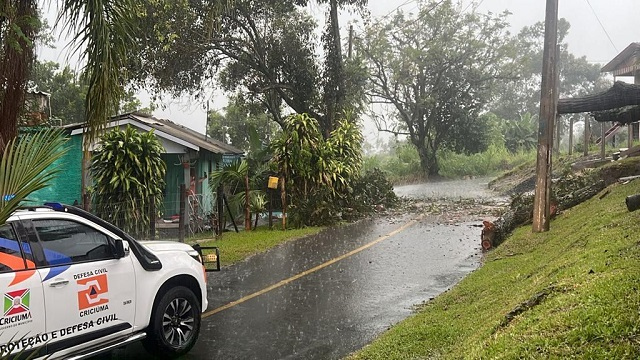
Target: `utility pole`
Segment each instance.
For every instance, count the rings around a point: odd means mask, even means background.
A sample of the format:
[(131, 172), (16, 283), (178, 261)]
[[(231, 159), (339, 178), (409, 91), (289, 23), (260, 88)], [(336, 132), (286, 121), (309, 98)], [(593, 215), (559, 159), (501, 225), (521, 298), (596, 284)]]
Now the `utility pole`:
[(352, 56), (353, 34), (353, 25), (351, 25), (349, 26), (349, 30), (348, 49), (348, 56), (349, 60)]
[(536, 182), (533, 217), (533, 232), (543, 232), (549, 230), (550, 214), (551, 172), (554, 125), (557, 109), (557, 35), (558, 13), (558, 0), (547, 0), (546, 5), (545, 30), (545, 40), (544, 45), (540, 108), (537, 155)]

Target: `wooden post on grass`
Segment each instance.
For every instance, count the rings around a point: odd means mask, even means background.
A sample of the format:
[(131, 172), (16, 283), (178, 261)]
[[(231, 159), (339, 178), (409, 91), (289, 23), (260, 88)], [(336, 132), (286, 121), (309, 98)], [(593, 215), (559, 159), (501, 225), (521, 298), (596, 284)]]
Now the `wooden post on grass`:
[(286, 230), (286, 219), (287, 215), (286, 208), (287, 210), (286, 196), (285, 181), (285, 177), (284, 174), (281, 178), (281, 191), (282, 211), (282, 230)]
[(584, 126), (584, 143), (583, 156), (588, 156), (589, 147), (590, 143), (589, 138), (590, 140), (590, 122), (589, 115), (585, 113)]
[(600, 155), (602, 160), (604, 160), (606, 155), (605, 150), (606, 142), (605, 138), (606, 134), (606, 127), (605, 122), (602, 122), (601, 125), (601, 139), (600, 146), (601, 144)]
[(533, 232), (541, 232), (549, 230), (550, 215), (551, 169), (554, 123), (556, 117), (557, 101), (557, 34), (558, 12), (558, 0), (547, 0), (546, 5), (545, 30), (545, 37), (543, 57), (542, 86), (540, 108), (536, 172), (537, 176), (534, 201), (533, 222)]

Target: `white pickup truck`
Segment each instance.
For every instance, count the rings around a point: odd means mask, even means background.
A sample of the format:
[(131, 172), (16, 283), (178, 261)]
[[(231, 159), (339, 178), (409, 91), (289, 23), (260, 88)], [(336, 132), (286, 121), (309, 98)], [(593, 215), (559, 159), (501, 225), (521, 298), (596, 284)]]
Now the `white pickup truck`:
[[(160, 358), (173, 358), (186, 353), (193, 347), (199, 334), (201, 313), (207, 309), (206, 274), (201, 250), (182, 243), (164, 241), (138, 242), (116, 227), (78, 208), (56, 204), (49, 204), (45, 207), (34, 207), (15, 211), (5, 224), (0, 224), (0, 288), (3, 308), (0, 317), (0, 358), (12, 358), (19, 353), (20, 358), (83, 359), (141, 340), (147, 350)], [(215, 259), (216, 270), (220, 270), (217, 249), (207, 257)]]

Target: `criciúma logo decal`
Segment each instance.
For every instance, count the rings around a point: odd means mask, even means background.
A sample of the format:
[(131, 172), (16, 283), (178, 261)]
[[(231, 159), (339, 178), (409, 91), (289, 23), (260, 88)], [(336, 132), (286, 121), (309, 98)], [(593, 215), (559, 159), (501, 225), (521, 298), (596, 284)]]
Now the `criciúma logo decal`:
[(10, 292), (4, 294), (4, 317), (15, 315), (29, 311), (30, 293), (30, 289), (23, 289)]
[(32, 317), (30, 309), (30, 289), (23, 289), (21, 290), (17, 290), (4, 293), (3, 305), (3, 317), (0, 317), (0, 330), (1, 330), (17, 326), (26, 322), (30, 322)]
[(91, 315), (109, 309), (108, 302), (108, 281), (107, 274), (94, 275), (83, 279), (77, 280), (78, 288), (78, 307), (80, 317)]

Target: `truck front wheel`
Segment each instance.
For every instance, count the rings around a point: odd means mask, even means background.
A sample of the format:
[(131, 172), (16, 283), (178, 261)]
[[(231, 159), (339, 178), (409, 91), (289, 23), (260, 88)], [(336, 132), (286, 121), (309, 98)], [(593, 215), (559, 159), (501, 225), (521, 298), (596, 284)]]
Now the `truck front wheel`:
[(168, 290), (162, 297), (153, 311), (146, 339), (142, 343), (148, 351), (161, 358), (167, 359), (171, 359), (185, 354), (194, 346), (199, 334), (201, 318), (201, 311), (199, 301), (191, 290), (185, 287), (178, 286)]

